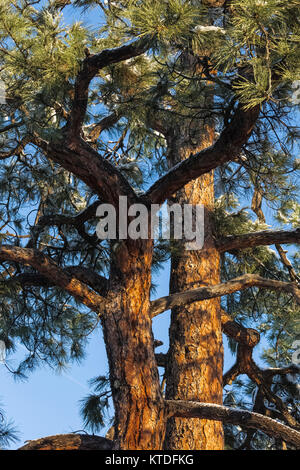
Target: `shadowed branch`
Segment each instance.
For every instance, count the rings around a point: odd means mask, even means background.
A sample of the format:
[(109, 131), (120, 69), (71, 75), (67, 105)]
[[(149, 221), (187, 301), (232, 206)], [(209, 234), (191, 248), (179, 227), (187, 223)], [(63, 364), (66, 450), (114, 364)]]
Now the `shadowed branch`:
[(18, 263), (32, 267), (38, 271), (42, 276), (58, 287), (64, 290), (91, 309), (99, 314), (101, 307), (103, 307), (105, 300), (102, 296), (94, 292), (83, 282), (66, 270), (60, 267), (50, 258), (39, 251), (34, 249), (5, 245), (0, 245), (0, 261), (2, 262), (6, 261)]

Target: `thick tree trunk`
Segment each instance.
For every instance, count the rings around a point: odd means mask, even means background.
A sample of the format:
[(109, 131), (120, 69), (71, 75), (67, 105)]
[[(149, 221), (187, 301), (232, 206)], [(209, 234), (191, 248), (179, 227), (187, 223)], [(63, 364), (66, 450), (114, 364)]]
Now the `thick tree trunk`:
[(110, 377), (115, 413), (115, 447), (124, 450), (150, 450), (162, 448), (165, 428), (164, 408), (153, 344), (152, 325), (149, 309), (150, 302), (151, 266), (152, 243), (148, 241), (126, 243), (122, 243), (116, 251), (116, 265), (112, 267), (111, 278), (111, 288), (103, 321), (104, 337), (109, 361)]
[[(222, 340), (220, 299), (218, 298), (194, 303), (183, 308), (174, 308), (171, 315), (170, 342), (166, 372), (166, 399), (185, 400), (222, 404), (223, 345)], [(211, 215), (214, 204), (214, 173), (210, 172), (189, 183), (173, 199), (181, 204), (204, 204), (204, 249), (197, 251), (175, 250), (171, 263), (170, 292), (177, 292), (220, 283), (220, 257), (214, 242), (212, 219)], [(168, 420), (165, 444), (166, 449), (200, 450), (223, 449), (224, 444), (223, 429), (222, 423), (217, 421), (182, 418), (172, 418)], [(195, 149), (190, 143), (186, 132), (185, 141), (176, 137), (170, 138), (169, 147), (169, 154), (170, 166), (188, 157)], [(196, 150), (200, 150), (212, 144), (214, 132), (212, 126), (205, 126)], [(183, 131), (181, 126), (180, 131), (182, 136)]]

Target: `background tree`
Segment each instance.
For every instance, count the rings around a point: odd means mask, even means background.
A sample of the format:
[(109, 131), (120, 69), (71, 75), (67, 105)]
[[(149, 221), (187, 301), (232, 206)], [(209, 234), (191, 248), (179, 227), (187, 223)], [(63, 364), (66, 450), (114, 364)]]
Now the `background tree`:
[[(66, 27), (61, 20), (62, 2), (51, 2), (43, 8), (39, 2), (0, 2), (1, 77), (7, 88), (7, 102), (2, 107), (1, 185), (3, 226), (0, 253), (2, 276), (1, 337), (10, 349), (18, 337), (30, 352), (15, 374), (23, 374), (42, 360), (60, 366), (74, 358), (82, 357), (86, 338), (101, 318), (110, 369), (110, 388), (115, 410), (115, 448), (127, 449), (196, 448), (223, 448), (222, 422), (241, 425), (241, 433), (227, 426), (229, 444), (250, 446), (255, 434), (244, 429), (258, 429), (291, 446), (299, 446), (296, 401), (288, 376), (298, 374), (296, 366), (288, 367), (292, 344), (297, 334), (297, 304), (299, 297), (296, 253), (287, 256), (280, 244), (298, 244), (300, 236), (296, 227), (299, 219), (294, 176), (298, 166), (293, 150), (296, 135), (292, 83), (299, 77), (297, 2), (264, 1), (200, 2), (173, 0), (169, 2), (122, 2), (74, 1), (78, 8), (100, 7), (105, 19), (104, 27), (91, 33), (78, 23)], [(100, 202), (112, 203), (118, 212), (119, 196), (128, 196), (128, 205), (172, 202), (205, 204), (206, 237), (203, 251), (186, 253), (173, 240), (169, 245), (160, 240), (153, 246), (152, 240), (122, 240), (112, 243), (100, 242), (95, 235), (96, 209)], [(258, 389), (253, 405), (246, 402), (241, 406), (258, 411), (259, 415), (233, 409), (238, 399), (237, 384), (224, 397), (230, 408), (215, 406), (222, 403), (223, 386), (231, 383), (245, 373)], [(150, 302), (151, 270), (169, 255), (172, 259), (170, 296)], [(151, 318), (172, 308), (169, 356), (155, 355)], [(265, 334), (271, 346), (265, 357), (271, 367), (261, 370), (252, 359), (252, 349), (259, 341), (259, 333)], [(238, 363), (222, 377), (223, 354), (222, 329), (230, 338)], [(281, 231), (266, 230), (264, 208), (271, 207), (270, 223), (281, 222)], [(166, 365), (166, 391), (160, 382), (157, 365)], [(250, 200), (253, 216), (237, 206)], [(95, 408), (108, 403), (99, 393)], [(86, 420), (90, 423), (89, 404), (84, 407)], [(277, 255), (267, 247), (276, 243)], [(113, 129), (115, 135), (109, 139), (107, 131)]]

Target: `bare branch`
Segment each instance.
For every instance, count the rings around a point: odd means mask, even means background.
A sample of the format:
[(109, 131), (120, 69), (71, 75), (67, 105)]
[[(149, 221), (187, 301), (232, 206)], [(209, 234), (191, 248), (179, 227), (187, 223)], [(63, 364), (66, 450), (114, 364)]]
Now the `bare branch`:
[(90, 126), (90, 128), (88, 134), (88, 140), (91, 142), (96, 142), (100, 135), (103, 131), (108, 129), (117, 123), (121, 116), (115, 112), (112, 112), (112, 113), (104, 117), (101, 121)]
[(100, 242), (96, 235), (90, 235), (84, 231), (84, 223), (89, 220), (96, 216), (96, 210), (100, 203), (99, 199), (93, 203), (85, 209), (76, 215), (55, 214), (51, 215), (41, 216), (38, 221), (38, 223), (32, 230), (33, 235), (33, 239), (36, 240), (40, 232), (44, 227), (49, 226), (55, 226), (60, 227), (66, 225), (70, 225), (74, 227), (78, 232), (81, 237), (89, 243), (94, 246)]
[(244, 234), (227, 236), (220, 240), (217, 240), (216, 243), (217, 247), (220, 252), (223, 252), (255, 247), (256, 246), (268, 245), (281, 243), (282, 244), (300, 244), (300, 228), (295, 230), (288, 230), (274, 231), (268, 230), (257, 232), (252, 232)]
[(50, 258), (37, 250), (6, 245), (0, 245), (0, 262), (8, 261), (30, 266), (34, 268), (43, 276), (55, 285), (69, 293), (92, 310), (99, 314), (101, 309), (105, 303), (105, 299), (91, 290), (85, 283), (76, 278), (76, 277), (60, 267)]
[(79, 280), (83, 282), (88, 285), (102, 296), (105, 297), (108, 291), (109, 283), (107, 279), (88, 268), (81, 266), (71, 266), (66, 268), (66, 271), (73, 276), (74, 276)]
[(223, 309), (221, 315), (222, 329), (225, 334), (233, 339), (237, 342), (248, 346), (253, 347), (259, 343), (260, 339), (260, 334), (256, 330), (251, 328), (247, 328), (233, 320)]
[(226, 295), (255, 286), (262, 288), (267, 288), (273, 290), (283, 290), (294, 295), (298, 303), (300, 304), (300, 290), (295, 283), (289, 282), (285, 282), (264, 278), (258, 275), (252, 274), (245, 274), (228, 282), (187, 291), (176, 293), (169, 296), (163, 297), (151, 302), (151, 310), (152, 318), (163, 312), (178, 306), (184, 306), (194, 302)]
[(96, 216), (96, 210), (100, 203), (99, 199), (93, 203), (85, 209), (78, 214), (74, 216), (62, 214), (49, 215), (45, 216), (41, 216), (38, 223), (38, 227), (52, 226), (71, 225), (75, 227), (82, 225), (87, 221), (92, 218)]
[(300, 432), (297, 431), (275, 420), (257, 413), (251, 412), (247, 410), (231, 408), (217, 404), (205, 403), (201, 403), (189, 401), (173, 400), (165, 400), (167, 417), (174, 417), (195, 418), (217, 420), (230, 424), (239, 425), (245, 428), (254, 429), (258, 429), (272, 437), (283, 439), (286, 442), (300, 449)]
[(279, 368), (269, 368), (263, 371), (264, 375), (272, 377), (276, 375), (280, 375), (281, 376), (289, 374), (292, 375), (296, 374), (300, 374), (300, 368), (298, 365), (294, 364), (290, 364), (290, 365), (285, 367)]
[[(253, 346), (244, 345), (239, 343), (237, 351), (237, 358), (236, 362), (229, 371), (226, 372), (223, 377), (223, 385), (231, 384), (236, 377), (242, 374), (246, 374), (257, 386), (261, 394), (271, 403), (275, 405), (276, 418), (278, 417), (288, 425), (296, 429), (300, 430), (300, 427), (297, 421), (289, 411), (287, 406), (281, 398), (272, 391), (272, 380), (275, 375), (286, 375), (287, 368), (277, 370), (275, 373), (274, 369), (268, 370), (270, 369), (262, 370), (255, 362), (252, 356), (253, 350)], [(299, 373), (299, 369), (296, 367), (293, 368), (289, 367), (288, 369), (293, 374)], [(263, 404), (263, 410), (265, 407)]]
[(111, 450), (112, 448), (113, 442), (110, 440), (100, 436), (84, 434), (73, 433), (71, 434), (63, 434), (59, 435), (49, 436), (39, 439), (29, 441), (25, 445), (18, 449), (23, 451), (48, 450)]
[(165, 368), (167, 363), (167, 355), (163, 353), (157, 353), (156, 352), (155, 357), (157, 364), (158, 367), (162, 367)]
[[(222, 320), (223, 332), (227, 327), (227, 333), (237, 341), (238, 341), (237, 356), (235, 364), (223, 375), (223, 386), (230, 384), (241, 374), (245, 374), (257, 385), (259, 394), (261, 397), (256, 404), (260, 408), (254, 408), (254, 411), (258, 411), (263, 414), (278, 418), (285, 422), (289, 426), (300, 431), (300, 427), (297, 421), (292, 415), (283, 400), (272, 391), (272, 381), (274, 376), (279, 375), (285, 375), (289, 373), (294, 374), (299, 374), (299, 368), (293, 365), (283, 368), (261, 369), (255, 362), (253, 358), (253, 349), (259, 341), (260, 337), (259, 333), (255, 330), (246, 328), (234, 322), (230, 322), (230, 318), (226, 312), (222, 311)], [(274, 404), (276, 408), (271, 416), (267, 411), (268, 409), (264, 403), (264, 397), (270, 403)]]
[(14, 149), (4, 152), (0, 152), (0, 160), (3, 160), (9, 158), (13, 156), (19, 156), (26, 146), (32, 140), (27, 136), (25, 136), (18, 144)]
[[(88, 268), (80, 266), (69, 266), (63, 269), (65, 272), (75, 277), (89, 286), (95, 291), (105, 298), (108, 290), (108, 280)], [(22, 273), (4, 280), (6, 284), (13, 284), (17, 283), (23, 287), (29, 286), (46, 287), (51, 287), (56, 286), (55, 282), (40, 274), (36, 273)]]
[[(286, 251), (278, 244), (275, 245), (275, 246), (278, 253), (283, 264), (288, 270), (289, 271), (290, 279), (294, 282), (300, 283), (300, 278), (296, 273), (291, 263), (286, 255)], [(299, 236), (299, 240), (300, 238), (300, 231), (298, 228)]]
[(18, 122), (13, 122), (9, 124), (2, 128), (0, 128), (0, 133), (4, 133), (10, 130), (15, 129), (23, 125), (25, 123), (22, 121)]

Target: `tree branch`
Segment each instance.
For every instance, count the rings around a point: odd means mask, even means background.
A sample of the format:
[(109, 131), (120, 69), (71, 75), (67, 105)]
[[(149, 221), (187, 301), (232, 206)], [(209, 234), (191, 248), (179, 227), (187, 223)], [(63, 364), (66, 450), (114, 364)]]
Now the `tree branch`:
[(259, 107), (257, 106), (249, 110), (245, 111), (239, 105), (229, 125), (223, 131), (215, 144), (193, 155), (176, 165), (166, 174), (154, 183), (147, 192), (146, 195), (150, 199), (152, 203), (162, 204), (168, 198), (184, 186), (190, 181), (197, 178), (201, 175), (208, 172), (221, 165), (236, 158), (241, 151), (243, 145), (248, 141), (259, 114)]
[(253, 429), (258, 429), (272, 437), (283, 439), (286, 442), (300, 449), (300, 432), (297, 431), (275, 420), (257, 413), (251, 412), (247, 410), (230, 408), (222, 405), (207, 403), (201, 403), (189, 401), (173, 400), (166, 400), (166, 411), (168, 418), (173, 417), (196, 418), (216, 420), (230, 424), (239, 425), (246, 428)]
[(127, 196), (130, 203), (135, 203), (138, 199), (136, 193), (127, 180), (115, 166), (105, 159), (90, 145), (78, 136), (71, 141), (61, 139), (60, 141), (50, 143), (35, 135), (32, 139), (32, 143), (44, 151), (45, 155), (79, 178), (100, 197), (101, 201), (112, 204), (117, 210), (119, 203), (119, 196)]
[(100, 295), (94, 292), (84, 283), (71, 274), (66, 270), (61, 268), (50, 258), (38, 250), (6, 245), (0, 245), (0, 262), (8, 261), (31, 266), (52, 283), (70, 294), (79, 301), (86, 305), (92, 310), (99, 314), (101, 309), (105, 303), (105, 299)]
[(41, 216), (38, 223), (38, 228), (42, 228), (46, 226), (52, 226), (71, 225), (75, 227), (82, 225), (87, 221), (92, 218), (96, 216), (96, 210), (100, 203), (99, 199), (93, 203), (85, 209), (75, 216), (62, 214), (58, 214), (43, 216)]
[(162, 367), (165, 368), (167, 363), (167, 355), (163, 353), (156, 353), (155, 356), (156, 362), (158, 367)]
[(22, 451), (50, 450), (54, 451), (59, 450), (65, 450), (63, 451), (72, 450), (111, 450), (113, 445), (112, 441), (103, 437), (94, 435), (71, 433), (73, 434), (64, 434), (44, 437), (44, 438), (33, 440), (28, 441), (26, 444), (18, 449)]
[[(242, 374), (246, 374), (257, 386), (261, 394), (271, 403), (275, 405), (276, 409), (275, 408), (276, 417), (278, 417), (288, 425), (296, 429), (300, 430), (300, 427), (296, 419), (292, 416), (283, 400), (272, 391), (272, 380), (275, 375), (284, 375), (288, 373), (295, 374), (299, 373), (299, 368), (296, 366), (291, 366), (281, 369), (268, 369), (264, 370), (259, 368), (253, 359), (252, 355), (254, 346), (250, 346), (243, 344), (238, 344), (236, 363), (232, 366), (230, 370), (225, 373), (223, 377), (223, 386), (231, 384), (236, 377)], [(265, 411), (265, 404), (261, 410)]]
[(260, 339), (260, 335), (258, 331), (251, 328), (247, 328), (233, 320), (223, 309), (221, 312), (221, 319), (222, 329), (225, 334), (233, 339), (240, 344), (243, 344), (253, 348), (253, 347), (259, 343)]
[(0, 160), (3, 160), (9, 158), (13, 156), (19, 156), (24, 149), (29, 142), (30, 144), (31, 139), (29, 136), (25, 136), (18, 144), (14, 149), (4, 152), (0, 152)]
[(117, 113), (115, 111), (110, 114), (106, 116), (97, 123), (94, 124), (90, 126), (88, 134), (88, 140), (93, 143), (96, 142), (100, 135), (104, 130), (108, 129), (114, 125), (118, 122), (121, 116)]
[(106, 49), (97, 54), (90, 55), (83, 61), (82, 66), (75, 83), (75, 94), (70, 116), (67, 126), (69, 131), (69, 136), (79, 136), (86, 112), (87, 109), (89, 86), (92, 80), (100, 70), (112, 64), (120, 62), (140, 55), (146, 52), (149, 48), (151, 44), (151, 39), (147, 36), (129, 44), (113, 49)]
[(146, 36), (132, 43), (113, 49), (106, 49), (97, 54), (90, 55), (83, 61), (81, 69), (76, 78), (74, 98), (70, 114), (64, 129), (64, 135), (56, 142), (47, 142), (37, 135), (33, 137), (32, 142), (44, 151), (47, 156), (78, 177), (100, 196), (103, 201), (113, 204), (117, 209), (120, 195), (126, 195), (132, 203), (137, 201), (137, 196), (125, 177), (109, 162), (101, 157), (95, 149), (82, 138), (82, 127), (87, 109), (89, 87), (92, 80), (102, 68), (135, 57), (144, 53), (151, 47), (152, 37)]
[[(288, 269), (291, 281), (294, 282), (300, 283), (300, 279), (296, 272), (295, 271), (291, 263), (286, 255), (286, 251), (278, 244), (275, 244), (276, 249), (284, 266)], [(300, 237), (300, 229), (298, 229), (299, 235), (299, 239)]]
[(151, 310), (152, 318), (163, 312), (178, 306), (184, 306), (194, 302), (212, 298), (219, 297), (255, 286), (262, 288), (267, 288), (273, 290), (283, 290), (294, 295), (298, 303), (300, 304), (300, 290), (295, 283), (278, 281), (277, 280), (267, 279), (255, 274), (246, 274), (227, 282), (211, 286), (201, 287), (197, 289), (176, 293), (169, 296), (163, 297), (151, 302)]
[[(233, 339), (240, 344), (248, 346), (252, 348), (259, 343), (260, 339), (260, 335), (258, 331), (251, 328), (247, 328), (233, 320), (222, 308), (221, 313), (221, 319), (222, 329), (225, 334)], [(166, 367), (167, 361), (167, 354), (161, 353), (156, 353), (155, 355), (158, 366), (162, 367)], [(295, 370), (292, 366), (286, 370), (293, 371)], [(225, 384), (230, 383), (225, 375)], [(239, 374), (239, 370), (237, 368), (235, 377), (232, 380)], [(274, 375), (277, 373), (274, 371)], [(274, 369), (276, 371), (279, 369)]]
[(295, 230), (289, 230), (273, 231), (269, 230), (257, 232), (248, 233), (239, 235), (235, 235), (227, 236), (221, 239), (216, 241), (216, 245), (219, 251), (222, 252), (237, 250), (263, 245), (269, 245), (281, 243), (284, 244), (300, 244), (300, 228)]
[(270, 416), (264, 403), (264, 397), (270, 403), (274, 404), (276, 408), (271, 416), (278, 417), (288, 425), (300, 431), (300, 427), (297, 421), (292, 415), (283, 400), (272, 391), (272, 381), (274, 376), (278, 375), (295, 374), (299, 374), (299, 368), (293, 365), (283, 368), (261, 369), (255, 362), (252, 355), (254, 347), (258, 344), (260, 337), (259, 333), (255, 330), (243, 327), (232, 321), (226, 312), (222, 311), (222, 326), (224, 332), (235, 339), (238, 343), (236, 363), (223, 375), (223, 386), (230, 384), (241, 374), (245, 374), (257, 385), (259, 393), (261, 397), (256, 404), (260, 403), (259, 408), (254, 408), (254, 411), (258, 411), (264, 415), (268, 414)]
[(44, 227), (49, 226), (55, 226), (60, 227), (64, 225), (70, 225), (74, 227), (82, 238), (92, 245), (96, 245), (99, 240), (95, 234), (92, 236), (85, 232), (84, 227), (84, 223), (96, 216), (96, 209), (101, 204), (99, 200), (93, 203), (85, 209), (76, 215), (55, 214), (51, 215), (41, 216), (38, 221), (38, 223), (32, 230), (33, 235), (33, 239), (36, 241), (39, 233)]
[[(107, 293), (108, 289), (108, 280), (88, 268), (80, 266), (70, 266), (65, 268), (64, 267), (64, 271), (69, 274), (76, 277), (80, 281), (84, 282), (86, 284), (102, 296), (105, 297)], [(40, 274), (36, 273), (23, 273), (13, 276), (8, 279), (4, 279), (5, 284), (18, 284), (24, 287), (28, 286), (47, 287), (52, 287), (56, 286), (55, 282)]]
[(22, 121), (18, 122), (13, 122), (10, 124), (9, 124), (2, 128), (0, 128), (0, 133), (4, 133), (10, 130), (15, 129), (23, 125), (25, 123)]

